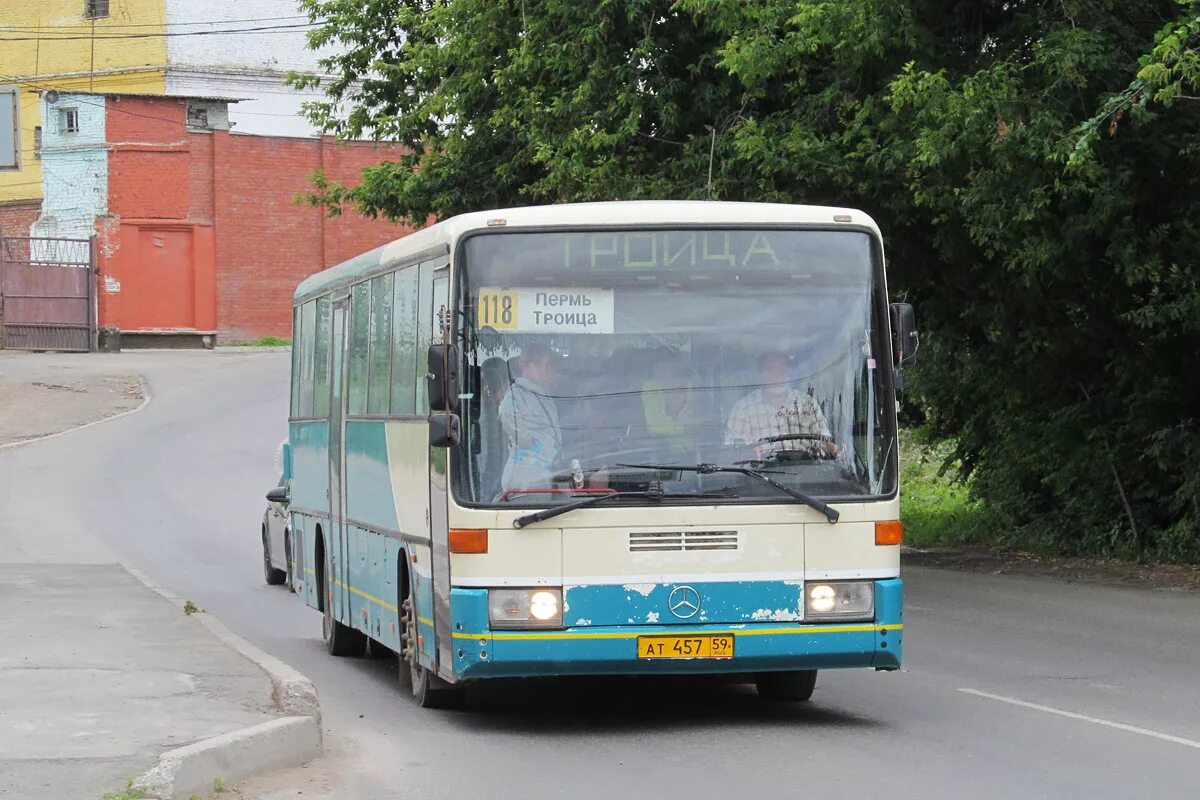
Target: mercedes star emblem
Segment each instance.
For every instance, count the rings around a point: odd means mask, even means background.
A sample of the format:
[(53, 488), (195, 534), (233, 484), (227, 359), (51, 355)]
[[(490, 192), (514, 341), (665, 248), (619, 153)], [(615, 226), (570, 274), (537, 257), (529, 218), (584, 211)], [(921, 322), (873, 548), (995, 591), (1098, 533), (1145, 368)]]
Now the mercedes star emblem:
[(668, 608), (673, 615), (680, 619), (688, 619), (696, 615), (700, 611), (701, 598), (699, 592), (691, 586), (683, 585), (675, 588), (668, 597)]

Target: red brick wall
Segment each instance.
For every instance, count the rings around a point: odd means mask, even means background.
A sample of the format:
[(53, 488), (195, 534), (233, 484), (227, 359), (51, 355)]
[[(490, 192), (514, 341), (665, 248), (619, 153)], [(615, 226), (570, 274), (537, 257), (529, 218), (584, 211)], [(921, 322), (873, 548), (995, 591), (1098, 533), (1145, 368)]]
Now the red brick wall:
[(186, 104), (180, 99), (121, 97), (109, 99), (106, 121), (109, 150), (109, 211), (121, 218), (188, 219), (190, 179), (190, 136), (185, 127)]
[(121, 218), (185, 220), (189, 218), (190, 154), (188, 150), (177, 147), (170, 149), (114, 148), (109, 153), (109, 210)]
[(338, 144), (329, 139), (319, 140), (248, 136), (215, 133), (215, 220), (217, 231), (217, 311), (219, 338), (227, 341), (272, 336), (290, 337), (291, 313), (290, 301), (296, 286), (309, 275), (411, 232), (409, 228), (367, 218), (350, 212), (333, 219), (298, 199), (309, 189), (311, 172), (322, 167), (330, 178), (352, 185), (358, 182), (361, 168), (386, 160), (390, 151), (365, 143)]
[(107, 142), (114, 145), (152, 142), (161, 144), (180, 143), (186, 138), (186, 100), (182, 98), (136, 95), (128, 96), (110, 97), (107, 102), (106, 127)]
[(40, 212), (41, 206), (41, 200), (31, 201), (12, 201), (0, 202), (0, 235), (9, 236), (29, 236), (31, 226)]
[(211, 223), (214, 217), (213, 178), (213, 135), (204, 133), (191, 133), (189, 137), (190, 152), (189, 167), (189, 186), (190, 196), (189, 219)]
[(109, 211), (121, 237), (101, 263), (101, 271), (122, 281), (121, 296), (101, 297), (101, 321), (139, 330), (137, 319), (154, 310), (146, 304), (174, 302), (154, 289), (132, 245), (136, 229), (183, 225), (195, 231), (196, 327), (210, 329), (212, 303), (204, 298), (215, 296), (215, 326), (220, 341), (245, 340), (268, 336), (290, 337), (291, 298), (297, 285), (309, 275), (411, 232), (408, 228), (370, 220), (350, 211), (332, 220), (300, 199), (311, 186), (310, 175), (320, 167), (332, 179), (353, 186), (363, 168), (387, 159), (395, 151), (365, 143), (339, 144), (329, 140), (251, 136), (226, 132), (196, 133), (186, 130), (186, 101), (173, 98), (123, 97), (110, 99), (107, 127), (109, 147)]

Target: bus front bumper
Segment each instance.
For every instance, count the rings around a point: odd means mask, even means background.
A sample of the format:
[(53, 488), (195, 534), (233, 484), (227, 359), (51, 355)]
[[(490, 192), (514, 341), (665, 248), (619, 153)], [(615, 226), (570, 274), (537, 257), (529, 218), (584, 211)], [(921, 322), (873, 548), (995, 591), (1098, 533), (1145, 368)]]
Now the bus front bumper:
[[(768, 671), (845, 668), (899, 669), (902, 655), (902, 580), (891, 579), (876, 581), (876, 620), (869, 622), (825, 623), (816, 624), (771, 622), (730, 625), (640, 625), (568, 628), (554, 631), (489, 631), (486, 589), (453, 588), (450, 596), (454, 631), (454, 674), (460, 680), (511, 677), (537, 677), (566, 675), (733, 674)], [(719, 633), (734, 636), (734, 657), (720, 659), (638, 659), (638, 636), (693, 636)]]

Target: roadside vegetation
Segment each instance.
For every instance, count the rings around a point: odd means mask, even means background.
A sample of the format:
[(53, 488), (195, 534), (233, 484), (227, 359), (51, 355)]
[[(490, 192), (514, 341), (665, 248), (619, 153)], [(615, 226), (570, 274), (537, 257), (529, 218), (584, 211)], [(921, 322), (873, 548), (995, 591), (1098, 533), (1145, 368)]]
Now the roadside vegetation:
[[(135, 785), (133, 778), (128, 778), (124, 789), (113, 792), (108, 792), (103, 795), (102, 800), (145, 800), (148, 796), (145, 790)], [(225, 779), (221, 777), (213, 778), (211, 794), (209, 800), (219, 795), (226, 795), (236, 800), (242, 796), (235, 788), (231, 787)], [(207, 799), (198, 795), (192, 795), (188, 800), (205, 800)]]
[(455, 0), (429, 4), (392, 0), (300, 0), (313, 23), (311, 46), (340, 45), (321, 62), (329, 77), (293, 76), (297, 86), (320, 86), (328, 98), (306, 108), (324, 134), (400, 143), (406, 151), (343, 186), (317, 173), (309, 200), (335, 214), (345, 206), (413, 225), (467, 211), (537, 203), (664, 198), (810, 203), (864, 208), (880, 223), (889, 249), (890, 293), (916, 306), (922, 333), (920, 363), (909, 379), (925, 417), (918, 423), (969, 482), (957, 487), (930, 472), (937, 458), (913, 462), (906, 515), (918, 541), (979, 537), (984, 518), (993, 543), (1071, 553), (1200, 564), (1200, 244), (1200, 0), (1072, 0), (1052, 3), (946, 2), (942, 0), (629, 0), (622, 2)]
[(227, 347), (276, 347), (291, 346), (290, 340), (274, 336), (266, 336), (258, 339), (243, 341), (222, 342), (221, 345)]
[(904, 523), (906, 545), (920, 548), (964, 544), (996, 544), (995, 531), (988, 530), (986, 513), (981, 502), (971, 497), (968, 483), (959, 478), (957, 470), (962, 466), (953, 459), (953, 448), (949, 442), (931, 443), (923, 439), (919, 431), (903, 429), (900, 436), (901, 474), (901, 517)]
[(105, 793), (102, 800), (143, 800), (147, 796), (144, 790), (134, 786), (134, 782), (133, 778), (127, 779), (125, 788), (119, 791)]

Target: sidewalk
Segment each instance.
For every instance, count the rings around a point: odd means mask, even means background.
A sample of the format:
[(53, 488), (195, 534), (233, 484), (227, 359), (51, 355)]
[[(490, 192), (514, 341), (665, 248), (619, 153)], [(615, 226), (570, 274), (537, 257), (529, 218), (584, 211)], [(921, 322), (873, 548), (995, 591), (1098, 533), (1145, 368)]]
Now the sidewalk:
[[(196, 614), (190, 616), (118, 565), (1, 564), (0, 569), (0, 769), (0, 796), (10, 800), (99, 800), (104, 792), (123, 789), (128, 781), (154, 768), (165, 751), (282, 718), (268, 673), (212, 634)], [(241, 776), (216, 774), (203, 779), (208, 787), (214, 778), (236, 779)]]
[(114, 359), (92, 354), (54, 354), (0, 351), (0, 446), (56, 433), (113, 416), (137, 408), (143, 400), (143, 389), (139, 377)]

